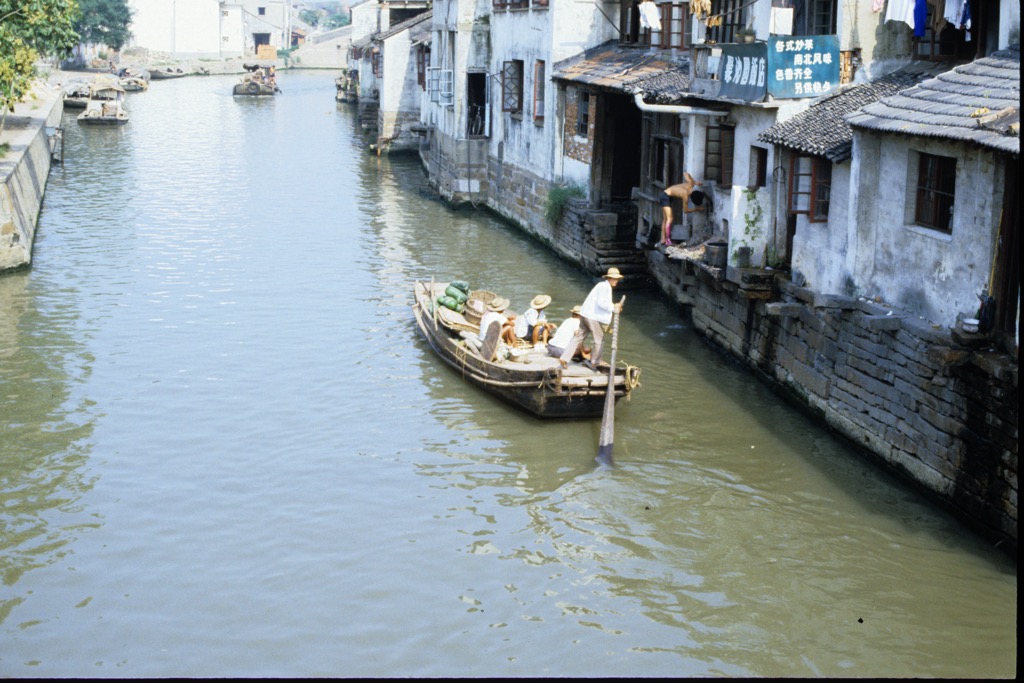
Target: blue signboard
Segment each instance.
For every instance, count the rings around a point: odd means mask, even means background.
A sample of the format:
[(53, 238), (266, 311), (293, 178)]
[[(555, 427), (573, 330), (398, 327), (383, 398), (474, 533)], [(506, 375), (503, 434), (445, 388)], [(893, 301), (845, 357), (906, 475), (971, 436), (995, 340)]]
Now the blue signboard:
[(768, 73), (767, 90), (776, 99), (814, 97), (829, 93), (838, 88), (840, 77), (839, 41), (837, 35), (818, 35), (814, 36), (782, 36), (770, 37), (768, 41)]
[(718, 78), (721, 82), (719, 96), (726, 98), (752, 102), (763, 101), (767, 93), (766, 81), (768, 73), (768, 58), (766, 45), (761, 42), (751, 44), (725, 44), (721, 46), (722, 51), (719, 66)]

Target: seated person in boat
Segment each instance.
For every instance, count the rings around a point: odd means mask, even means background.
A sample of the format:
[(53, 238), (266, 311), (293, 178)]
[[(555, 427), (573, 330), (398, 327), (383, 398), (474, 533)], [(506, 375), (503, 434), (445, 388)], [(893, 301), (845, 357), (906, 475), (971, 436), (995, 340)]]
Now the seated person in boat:
[[(558, 358), (563, 368), (567, 367), (567, 362), (561, 358), (566, 348), (572, 340), (580, 326), (580, 320), (581, 306), (575, 305), (571, 312), (571, 316), (561, 323), (547, 344), (548, 356)], [(590, 350), (580, 344), (573, 356), (574, 360), (584, 360), (590, 358)]]
[(523, 315), (518, 317), (516, 321), (515, 333), (518, 338), (528, 340), (535, 345), (539, 342), (547, 343), (549, 336), (555, 329), (555, 325), (547, 322), (544, 310), (551, 302), (551, 297), (543, 293), (534, 297), (529, 308)]
[(516, 315), (512, 313), (506, 314), (506, 310), (509, 304), (509, 300), (502, 297), (497, 297), (487, 304), (487, 311), (481, 318), (478, 337), (482, 342), (485, 338), (488, 327), (493, 323), (498, 323), (501, 327), (500, 339), (510, 345), (515, 343), (515, 325)]

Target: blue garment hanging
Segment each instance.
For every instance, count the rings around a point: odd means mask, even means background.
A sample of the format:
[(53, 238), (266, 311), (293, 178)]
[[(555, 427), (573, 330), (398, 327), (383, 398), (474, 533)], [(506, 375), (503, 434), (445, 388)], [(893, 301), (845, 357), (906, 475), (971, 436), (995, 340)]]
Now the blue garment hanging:
[(927, 20), (927, 0), (916, 0), (914, 11), (914, 20), (913, 35), (916, 37), (924, 37)]

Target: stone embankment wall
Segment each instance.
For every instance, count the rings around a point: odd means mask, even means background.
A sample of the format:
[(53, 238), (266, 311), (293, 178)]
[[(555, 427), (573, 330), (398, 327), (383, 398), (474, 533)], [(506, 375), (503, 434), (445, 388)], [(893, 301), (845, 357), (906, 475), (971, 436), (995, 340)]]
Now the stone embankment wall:
[(561, 218), (553, 225), (546, 216), (551, 184), (525, 170), (502, 165), (492, 158), (490, 165), (488, 206), (526, 232), (544, 243), (560, 256), (570, 262), (582, 266), (587, 272), (597, 275), (605, 273), (609, 267), (616, 267), (629, 278), (622, 286), (647, 284), (647, 267), (643, 254), (635, 248), (636, 207), (631, 204), (599, 210), (589, 209), (586, 199), (567, 199)]
[(1017, 511), (1018, 365), (1009, 355), (991, 350), (986, 340), (928, 323), (885, 306), (848, 297), (819, 295), (772, 274), (751, 278), (749, 289), (743, 277), (679, 260), (661, 259), (651, 269), (663, 290), (690, 305), (694, 327), (712, 343), (738, 359), (835, 430), (958, 511), (959, 515), (1011, 552), (1017, 552)]
[(28, 266), (31, 262), (34, 237), (52, 157), (47, 127), (54, 128), (59, 125), (63, 107), (57, 90), (48, 90), (46, 85), (40, 85), (33, 92), (27, 102), (17, 105), (14, 112), (9, 114), (0, 141), (8, 145), (7, 153), (0, 162), (0, 268), (0, 273)]

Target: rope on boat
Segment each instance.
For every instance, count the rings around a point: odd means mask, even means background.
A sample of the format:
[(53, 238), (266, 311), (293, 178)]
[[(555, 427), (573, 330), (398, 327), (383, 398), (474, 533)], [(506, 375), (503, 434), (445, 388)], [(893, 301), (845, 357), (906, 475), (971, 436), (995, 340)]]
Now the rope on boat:
[(629, 392), (640, 386), (639, 379), (641, 369), (639, 367), (630, 365), (625, 365), (625, 382)]

